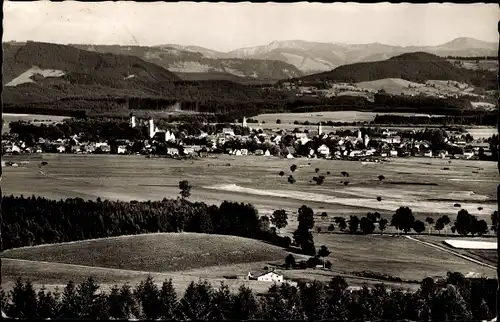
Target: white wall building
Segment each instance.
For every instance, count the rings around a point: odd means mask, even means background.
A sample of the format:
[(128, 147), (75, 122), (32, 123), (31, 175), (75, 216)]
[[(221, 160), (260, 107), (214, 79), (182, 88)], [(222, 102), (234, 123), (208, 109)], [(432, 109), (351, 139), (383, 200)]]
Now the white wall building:
[(260, 274), (255, 274), (255, 275), (250, 272), (248, 274), (248, 279), (253, 280), (269, 282), (283, 282), (284, 278), (282, 274), (277, 273), (273, 271), (269, 272), (268, 272)]

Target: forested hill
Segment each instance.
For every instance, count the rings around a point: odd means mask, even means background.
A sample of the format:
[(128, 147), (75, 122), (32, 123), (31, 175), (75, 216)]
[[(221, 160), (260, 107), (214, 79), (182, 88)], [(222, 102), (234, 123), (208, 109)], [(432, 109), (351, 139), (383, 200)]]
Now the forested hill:
[(427, 80), (451, 80), (469, 83), (481, 87), (496, 86), (496, 77), (495, 73), (487, 71), (474, 71), (456, 67), (444, 58), (431, 54), (423, 52), (417, 52), (413, 53), (406, 53), (383, 61), (356, 63), (340, 66), (331, 71), (305, 76), (297, 79), (308, 81), (325, 80), (354, 83), (389, 78), (401, 78), (410, 81), (419, 82), (423, 82)]
[(36, 42), (29, 42), (21, 46), (4, 44), (3, 95), (3, 104), (41, 103), (61, 100), (77, 97), (83, 99), (108, 98), (129, 95), (151, 96), (159, 93), (161, 89), (159, 83), (171, 82), (179, 79), (176, 75), (161, 67), (132, 56), (123, 56), (108, 54), (101, 54), (77, 49), (69, 46)]
[(98, 84), (101, 81), (114, 81), (118, 87), (123, 79), (131, 75), (135, 75), (134, 79), (141, 79), (147, 81), (156, 81), (177, 80), (180, 78), (164, 68), (134, 56), (107, 54), (98, 53), (79, 49), (69, 46), (49, 43), (33, 42), (28, 42), (21, 46), (4, 44), (4, 65), (3, 80), (5, 85), (34, 66), (43, 69), (61, 70), (76, 82), (85, 83), (85, 76), (92, 74), (92, 80)]
[[(3, 102), (6, 111), (11, 112), (69, 115), (71, 111), (84, 110), (88, 112), (113, 112), (130, 108), (153, 109), (167, 108), (177, 102), (181, 102), (191, 110), (195, 107), (198, 111), (223, 112), (243, 108), (242, 104), (260, 104), (271, 101), (276, 102), (280, 99), (254, 86), (246, 86), (229, 81), (184, 81), (167, 69), (133, 56), (100, 53), (82, 50), (70, 46), (36, 42), (29, 42), (25, 44), (4, 44)], [(133, 107), (127, 102), (131, 99), (134, 103)]]

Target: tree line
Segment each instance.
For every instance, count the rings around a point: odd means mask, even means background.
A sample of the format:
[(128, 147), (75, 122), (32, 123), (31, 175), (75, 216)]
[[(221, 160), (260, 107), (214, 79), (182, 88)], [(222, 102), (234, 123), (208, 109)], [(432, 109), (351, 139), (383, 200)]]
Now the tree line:
[(269, 222), (259, 217), (257, 209), (251, 204), (224, 201), (220, 206), (206, 204), (202, 202), (191, 202), (185, 198), (173, 199), (164, 199), (160, 201), (128, 202), (103, 200), (99, 198), (95, 201), (76, 198), (56, 201), (40, 197), (27, 197), (2, 196), (2, 211), (3, 217), (1, 229), (4, 249), (50, 243), (57, 243), (115, 236), (159, 232), (182, 232), (182, 231), (231, 235), (264, 240), (285, 248), (291, 244), (290, 237), (279, 237), (269, 226)]
[[(488, 233), (489, 229), (488, 224), (485, 220), (479, 220), (476, 216), (469, 214), (467, 210), (461, 209), (458, 213), (455, 220), (452, 222), (448, 215), (443, 215), (435, 220), (433, 217), (427, 217), (424, 222), (415, 218), (411, 209), (407, 207), (402, 206), (392, 215), (390, 223), (377, 212), (373, 213), (369, 213), (365, 216), (360, 218), (352, 214), (347, 220), (342, 217), (333, 217), (334, 223), (330, 224), (327, 231), (335, 231), (335, 223), (341, 232), (346, 230), (352, 234), (356, 234), (360, 232), (364, 234), (373, 234), (376, 228), (381, 232), (385, 231), (388, 225), (397, 229), (398, 233), (401, 232), (407, 233), (413, 230), (418, 234), (425, 232), (427, 226), (430, 234), (432, 229), (439, 232), (450, 229), (451, 233), (456, 233), (462, 236), (482, 236)], [(491, 231), (496, 232), (496, 226), (498, 219), (498, 212), (494, 211), (491, 215)], [(376, 199), (382, 201), (381, 196)], [(322, 216), (327, 216), (325, 212)]]
[(369, 287), (365, 285), (359, 290), (349, 289), (349, 285), (342, 276), (336, 276), (326, 283), (318, 281), (300, 282), (296, 286), (285, 283), (271, 285), (266, 294), (257, 294), (252, 289), (243, 285), (234, 293), (223, 282), (218, 289), (205, 280), (190, 283), (182, 296), (178, 296), (171, 279), (163, 282), (159, 287), (150, 275), (134, 287), (127, 284), (121, 286), (115, 285), (107, 292), (102, 291), (101, 287), (94, 278), (90, 277), (78, 285), (70, 280), (60, 293), (58, 288), (51, 292), (43, 287), (37, 292), (30, 281), (19, 278), (11, 291), (7, 294), (2, 288), (0, 296), (2, 312), (9, 317), (19, 319), (134, 319), (165, 320), (314, 320), (362, 321), (373, 320), (452, 321), (456, 320), (467, 321), (491, 319), (495, 313), (496, 307), (495, 294), (498, 283), (497, 279), (467, 279), (460, 273), (450, 273), (441, 281), (436, 281), (431, 278), (426, 278), (422, 281), (419, 289), (414, 292), (402, 289), (389, 289), (382, 283)]
[(471, 115), (439, 116), (428, 117), (424, 116), (406, 116), (393, 114), (385, 115), (376, 115), (373, 121), (373, 124), (383, 124), (406, 125), (410, 124), (421, 125), (441, 125), (445, 126), (452, 125), (470, 125), (493, 126), (497, 124), (497, 117), (496, 113), (480, 113), (482, 114)]

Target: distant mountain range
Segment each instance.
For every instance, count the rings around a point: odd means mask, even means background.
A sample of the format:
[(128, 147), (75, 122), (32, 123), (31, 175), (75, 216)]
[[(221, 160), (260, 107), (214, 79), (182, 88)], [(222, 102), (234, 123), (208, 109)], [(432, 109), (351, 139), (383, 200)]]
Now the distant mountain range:
[[(472, 38), (458, 38), (454, 40), (438, 46), (412, 46), (406, 47), (386, 45), (378, 43), (366, 44), (318, 43), (300, 40), (280, 41), (274, 41), (267, 45), (237, 49), (229, 52), (221, 52), (197, 46), (186, 46), (171, 44), (150, 47), (142, 46), (97, 45), (74, 44), (70, 45), (76, 48), (94, 52), (134, 56), (163, 67), (176, 74), (183, 80), (229, 80), (243, 83), (260, 82), (272, 82), (283, 79), (300, 77), (306, 75), (329, 71), (339, 66), (353, 63), (385, 60), (404, 53), (417, 52), (425, 52), (441, 56), (460, 56), (465, 57), (488, 56), (497, 56), (498, 43), (480, 41)], [(13, 46), (22, 45), (22, 43), (7, 43)]]
[(455, 39), (442, 45), (432, 46), (410, 46), (406, 47), (387, 45), (379, 43), (365, 44), (352, 44), (310, 42), (301, 40), (279, 41), (274, 41), (267, 45), (237, 49), (229, 52), (221, 52), (200, 47), (194, 46), (166, 45), (159, 47), (168, 47), (181, 49), (185, 51), (198, 52), (209, 58), (231, 58), (277, 60), (291, 64), (307, 75), (318, 72), (331, 70), (339, 66), (352, 63), (384, 60), (404, 53), (419, 52), (425, 52), (441, 56), (461, 56), (465, 57), (488, 56), (498, 56), (498, 43), (481, 41), (476, 39), (463, 37)]

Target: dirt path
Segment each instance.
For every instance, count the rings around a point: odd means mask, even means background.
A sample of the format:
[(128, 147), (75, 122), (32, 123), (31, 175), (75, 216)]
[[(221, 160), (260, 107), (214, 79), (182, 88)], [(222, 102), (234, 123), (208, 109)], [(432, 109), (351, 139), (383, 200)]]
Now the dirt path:
[(488, 264), (475, 259), (465, 255), (461, 254), (450, 249), (445, 248), (432, 243), (422, 241), (410, 236), (404, 236), (409, 239), (436, 249), (447, 252), (454, 255), (474, 263), (490, 268), (496, 271), (497, 267)]

